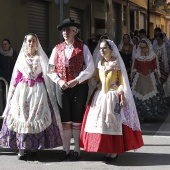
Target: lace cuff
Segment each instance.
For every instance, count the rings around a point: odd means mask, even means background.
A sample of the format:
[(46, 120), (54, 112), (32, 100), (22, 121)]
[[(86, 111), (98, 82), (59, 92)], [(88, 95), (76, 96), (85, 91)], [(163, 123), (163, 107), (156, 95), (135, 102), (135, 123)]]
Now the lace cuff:
[(125, 91), (123, 90), (123, 86), (121, 84), (118, 88), (118, 93)]

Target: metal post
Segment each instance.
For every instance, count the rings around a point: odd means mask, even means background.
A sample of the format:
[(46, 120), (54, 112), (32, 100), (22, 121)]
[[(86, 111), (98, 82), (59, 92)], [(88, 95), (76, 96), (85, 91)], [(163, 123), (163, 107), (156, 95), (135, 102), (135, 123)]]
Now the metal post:
[(6, 91), (6, 100), (7, 102), (8, 89), (8, 84), (7, 80), (2, 77), (0, 77), (0, 81), (1, 80), (5, 83)]
[(150, 37), (149, 33), (150, 35), (150, 28), (149, 30), (150, 26), (150, 0), (148, 0), (147, 3), (147, 34), (149, 39)]
[[(6, 104), (7, 102), (8, 88), (8, 84), (7, 80), (2, 77), (0, 77), (0, 96), (1, 98), (0, 99), (1, 107), (3, 107), (3, 103), (5, 102), (4, 99), (4, 95), (3, 90), (4, 90), (2, 86), (2, 82), (6, 83), (5, 84), (6, 90)], [(3, 109), (4, 111), (4, 108), (1, 108), (0, 111), (0, 119), (2, 119), (1, 113)]]
[(0, 117), (2, 112), (3, 112), (4, 108), (3, 109), (4, 101), (3, 90), (3, 86), (1, 80), (0, 83)]
[[(60, 25), (63, 21), (63, 3), (64, 5), (63, 1), (64, 0), (60, 0)], [(60, 41), (61, 43), (63, 39), (62, 35), (62, 31), (60, 34)]]

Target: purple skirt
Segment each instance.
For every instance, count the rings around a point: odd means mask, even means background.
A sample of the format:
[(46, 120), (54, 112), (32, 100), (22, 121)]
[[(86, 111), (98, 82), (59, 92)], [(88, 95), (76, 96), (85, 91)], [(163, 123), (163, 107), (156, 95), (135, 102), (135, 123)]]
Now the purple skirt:
[(51, 112), (51, 114), (52, 122), (50, 126), (43, 131), (39, 133), (35, 134), (23, 134), (17, 133), (8, 129), (6, 122), (6, 116), (4, 119), (0, 133), (0, 145), (2, 146), (9, 147), (13, 149), (23, 149), (28, 150), (35, 151), (39, 149), (44, 149), (53, 148), (57, 147), (62, 146), (62, 141), (58, 125), (57, 124), (53, 109), (50, 103), (48, 101)]

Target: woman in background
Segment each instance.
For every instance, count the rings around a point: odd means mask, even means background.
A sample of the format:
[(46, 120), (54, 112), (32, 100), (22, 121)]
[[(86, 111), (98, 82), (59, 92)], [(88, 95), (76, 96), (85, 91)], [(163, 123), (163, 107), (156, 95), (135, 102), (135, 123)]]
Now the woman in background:
[(132, 63), (134, 59), (137, 51), (138, 46), (140, 42), (140, 41), (139, 37), (135, 36), (133, 36), (132, 41), (134, 45), (132, 55)]
[(160, 70), (161, 77), (160, 78), (161, 84), (163, 85), (166, 81), (168, 77), (169, 73), (168, 54), (170, 53), (168, 53), (170, 49), (170, 46), (168, 42), (167, 44), (165, 40), (164, 42), (164, 37), (163, 33), (157, 33), (155, 37), (155, 43), (153, 45), (153, 50), (157, 56), (158, 58)]
[(147, 39), (142, 39), (140, 43), (139, 47), (135, 56), (134, 62), (132, 68), (132, 91), (140, 120), (141, 121), (149, 120), (153, 118), (158, 118), (162, 116), (166, 116), (168, 112), (167, 111), (165, 96), (164, 92), (163, 87), (160, 82), (160, 76), (159, 63), (150, 43)]
[(3, 39), (2, 42), (2, 47), (0, 49), (0, 77), (2, 77), (6, 79), (9, 85), (11, 78), (12, 74), (15, 63), (17, 59), (18, 54), (17, 53), (11, 46), (11, 43), (9, 39)]
[[(0, 47), (0, 77), (1, 77), (7, 81), (8, 85), (9, 87), (9, 85), (11, 78), (14, 66), (18, 55), (16, 51), (11, 47), (11, 43), (10, 40), (5, 38), (5, 39), (2, 40), (2, 47)], [(1, 102), (0, 107), (0, 112), (2, 113), (5, 107), (6, 95), (5, 91), (9, 89), (6, 89), (5, 84), (0, 81), (0, 88), (3, 90), (0, 93)]]
[(118, 47), (120, 54), (124, 62), (127, 72), (129, 80), (130, 81), (131, 77), (130, 79), (131, 72), (132, 60), (133, 44), (133, 43), (131, 39), (130, 35), (126, 34), (124, 34), (121, 42)]

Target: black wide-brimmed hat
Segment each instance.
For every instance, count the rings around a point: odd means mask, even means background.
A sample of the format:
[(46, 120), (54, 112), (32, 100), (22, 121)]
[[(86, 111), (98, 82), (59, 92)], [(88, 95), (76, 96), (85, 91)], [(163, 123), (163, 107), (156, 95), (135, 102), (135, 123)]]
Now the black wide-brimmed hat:
[(64, 20), (62, 24), (58, 25), (57, 28), (60, 32), (64, 27), (73, 26), (77, 28), (80, 28), (80, 23), (76, 23), (73, 19), (69, 18), (68, 18)]

